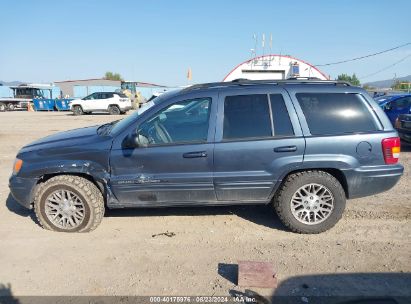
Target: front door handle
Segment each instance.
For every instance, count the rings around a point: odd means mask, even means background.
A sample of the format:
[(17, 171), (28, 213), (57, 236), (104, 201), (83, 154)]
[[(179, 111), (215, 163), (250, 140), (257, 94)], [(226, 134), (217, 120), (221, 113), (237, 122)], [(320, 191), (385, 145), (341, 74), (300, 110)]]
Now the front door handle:
[(207, 157), (207, 155), (206, 151), (199, 151), (197, 152), (192, 152), (184, 153), (183, 156), (185, 158), (194, 158)]
[(293, 152), (297, 151), (297, 147), (295, 146), (284, 146), (280, 147), (274, 148), (274, 152)]

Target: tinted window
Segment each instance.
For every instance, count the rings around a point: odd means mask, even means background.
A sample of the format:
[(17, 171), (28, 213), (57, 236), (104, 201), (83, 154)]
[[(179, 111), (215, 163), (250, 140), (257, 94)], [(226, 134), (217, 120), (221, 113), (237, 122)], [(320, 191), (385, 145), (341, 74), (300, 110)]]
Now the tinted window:
[(94, 93), (92, 94), (91, 94), (83, 98), (83, 100), (90, 100), (95, 99), (94, 95), (96, 94)]
[(328, 134), (335, 134), (352, 133), (374, 131), (378, 129), (373, 116), (360, 95), (356, 94), (334, 93), (300, 93), (296, 95), (307, 121), (311, 134), (315, 135)]
[(391, 105), (393, 109), (399, 109), (399, 110), (407, 108), (411, 106), (411, 97), (402, 97), (404, 98), (400, 98), (391, 102)]
[(224, 117), (223, 138), (226, 139), (253, 138), (251, 137), (267, 137), (272, 136), (272, 134), (268, 101), (268, 96), (264, 94), (257, 94), (253, 95), (226, 96), (224, 106)]
[(200, 99), (188, 100), (175, 103), (161, 110), (153, 116), (140, 125), (138, 132), (140, 136), (140, 141), (147, 145), (171, 144), (175, 143), (196, 142), (206, 142), (208, 133), (209, 117), (211, 102), (211, 98), (202, 98)]
[(113, 97), (113, 93), (97, 93), (99, 94), (99, 98), (97, 99), (108, 99)]
[(293, 129), (287, 109), (283, 98), (281, 94), (271, 94), (270, 97), (271, 107), (273, 116), (274, 132), (274, 136), (290, 136), (294, 135)]

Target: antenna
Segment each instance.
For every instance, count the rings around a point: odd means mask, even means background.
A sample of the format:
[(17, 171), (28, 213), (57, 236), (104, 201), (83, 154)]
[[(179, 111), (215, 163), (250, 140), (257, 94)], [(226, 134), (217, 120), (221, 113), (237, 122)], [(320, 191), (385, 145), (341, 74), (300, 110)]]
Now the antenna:
[(255, 44), (253, 52), (254, 50), (254, 56), (252, 56), (251, 65), (251, 69), (254, 66), (255, 62), (255, 58), (257, 57), (258, 43), (258, 37), (256, 33), (255, 34), (254, 32), (253, 37)]
[(263, 58), (264, 60), (265, 50), (265, 33), (263, 33), (262, 36), (262, 47), (263, 53), (262, 51)]
[(269, 44), (270, 48), (270, 52), (269, 63), (271, 67), (272, 58), (273, 60), (272, 54), (273, 54), (272, 50), (273, 42), (273, 36), (271, 32), (270, 34), (270, 42)]

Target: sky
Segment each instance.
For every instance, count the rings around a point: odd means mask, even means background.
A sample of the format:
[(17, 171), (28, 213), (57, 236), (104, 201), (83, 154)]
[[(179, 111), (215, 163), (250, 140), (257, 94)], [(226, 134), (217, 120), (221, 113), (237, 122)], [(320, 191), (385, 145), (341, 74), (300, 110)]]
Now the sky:
[[(282, 1), (202, 0), (152, 0), (148, 1), (126, 0), (0, 0), (0, 80), (7, 81), (48, 82), (72, 79), (99, 78), (107, 71), (120, 73), (124, 79), (175, 86), (187, 84), (187, 70), (191, 67), (193, 83), (220, 81), (238, 64), (250, 58), (254, 44), (253, 35), (273, 35), (272, 54), (287, 54), (316, 65), (348, 59), (373, 53), (411, 42), (410, 24), (411, 0), (339, 0)], [(342, 73), (356, 73), (362, 83), (411, 75), (411, 56), (395, 66), (374, 75), (369, 76), (411, 54), (411, 44), (397, 50), (359, 61), (319, 68), (333, 78)], [(257, 50), (257, 55), (262, 53), (261, 45)], [(265, 52), (270, 52), (267, 46)]]

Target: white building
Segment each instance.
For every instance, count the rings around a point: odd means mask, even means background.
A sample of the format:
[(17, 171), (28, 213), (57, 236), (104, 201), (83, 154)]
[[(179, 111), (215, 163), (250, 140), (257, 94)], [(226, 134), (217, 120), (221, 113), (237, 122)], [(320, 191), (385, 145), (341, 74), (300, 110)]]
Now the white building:
[(314, 77), (323, 80), (328, 80), (328, 77), (314, 66), (302, 60), (286, 55), (265, 55), (250, 59), (236, 66), (223, 80), (227, 82), (237, 79), (261, 80), (272, 79), (277, 80), (286, 79), (294, 77)]

